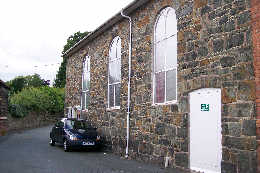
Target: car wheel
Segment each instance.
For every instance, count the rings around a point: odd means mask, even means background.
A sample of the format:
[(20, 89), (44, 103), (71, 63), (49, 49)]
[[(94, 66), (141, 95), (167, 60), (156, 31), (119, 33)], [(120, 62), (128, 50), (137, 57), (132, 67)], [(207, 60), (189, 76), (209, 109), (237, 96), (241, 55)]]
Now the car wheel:
[(98, 151), (102, 151), (103, 150), (103, 146), (100, 144), (99, 144), (95, 146), (95, 150)]
[(65, 138), (64, 142), (64, 146), (63, 144), (64, 150), (66, 152), (68, 152), (69, 151), (68, 144), (67, 140)]
[(55, 142), (51, 137), (50, 140), (49, 144), (52, 146), (56, 145), (55, 144)]

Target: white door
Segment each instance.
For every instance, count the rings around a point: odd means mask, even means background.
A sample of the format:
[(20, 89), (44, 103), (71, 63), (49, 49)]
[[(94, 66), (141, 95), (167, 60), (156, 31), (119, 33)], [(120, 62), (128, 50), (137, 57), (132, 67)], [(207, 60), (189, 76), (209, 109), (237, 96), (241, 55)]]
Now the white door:
[(74, 106), (72, 109), (72, 118), (76, 118), (77, 116), (76, 111)]
[(72, 118), (72, 108), (71, 107), (67, 107), (67, 118)]
[(193, 170), (202, 172), (207, 173), (221, 173), (221, 166), (222, 152), (221, 137), (222, 139), (221, 130), (221, 89), (205, 88), (207, 89), (201, 89), (190, 93), (190, 131), (189, 129), (190, 137), (190, 168)]

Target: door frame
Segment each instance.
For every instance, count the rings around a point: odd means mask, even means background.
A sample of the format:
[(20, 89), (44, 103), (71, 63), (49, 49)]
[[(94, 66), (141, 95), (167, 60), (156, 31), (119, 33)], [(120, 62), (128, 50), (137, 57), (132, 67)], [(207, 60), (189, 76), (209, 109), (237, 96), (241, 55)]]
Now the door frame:
[[(188, 142), (189, 140), (188, 147), (188, 151), (189, 155), (188, 162), (188, 167), (191, 171), (191, 162), (190, 158), (191, 154), (191, 148), (190, 144), (191, 138), (190, 130), (191, 126), (190, 127), (191, 123), (191, 93), (197, 92), (201, 90), (201, 91), (209, 89), (210, 90), (219, 90), (220, 92), (221, 101), (220, 99), (221, 102), (220, 109), (221, 122), (220, 120), (221, 123), (220, 128), (222, 128), (222, 89), (220, 88), (198, 88), (200, 89), (193, 90), (189, 92), (188, 97), (188, 106), (189, 110), (188, 108), (189, 113), (188, 124), (189, 129), (188, 130)], [(223, 138), (222, 129), (220, 129), (221, 131), (221, 160), (219, 161), (222, 162), (223, 149), (222, 140)], [(220, 168), (221, 167), (221, 163), (220, 164)]]

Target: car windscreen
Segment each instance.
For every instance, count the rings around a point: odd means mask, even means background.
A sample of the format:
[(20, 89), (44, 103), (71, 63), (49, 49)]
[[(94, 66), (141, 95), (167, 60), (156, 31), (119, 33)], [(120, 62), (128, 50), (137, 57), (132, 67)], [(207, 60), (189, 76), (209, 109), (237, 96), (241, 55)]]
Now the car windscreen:
[(85, 129), (94, 128), (90, 125), (91, 124), (85, 121), (71, 120), (67, 120), (65, 124), (65, 128), (70, 129)]

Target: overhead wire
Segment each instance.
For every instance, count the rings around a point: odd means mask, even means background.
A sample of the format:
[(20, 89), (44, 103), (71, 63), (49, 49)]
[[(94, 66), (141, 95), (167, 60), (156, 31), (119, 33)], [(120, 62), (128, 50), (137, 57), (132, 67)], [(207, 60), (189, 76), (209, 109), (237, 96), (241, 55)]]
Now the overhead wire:
[(25, 76), (35, 74), (39, 74), (41, 77), (42, 78), (46, 80), (51, 80), (52, 83), (55, 78), (57, 73), (57, 72), (61, 63), (47, 63), (42, 64), (32, 64), (34, 65), (28, 64), (30, 65), (26, 66), (26, 71), (24, 70), (16, 73), (9, 70), (12, 70), (16, 68), (14, 65), (10, 64), (0, 64), (0, 79), (7, 81), (18, 76)]

